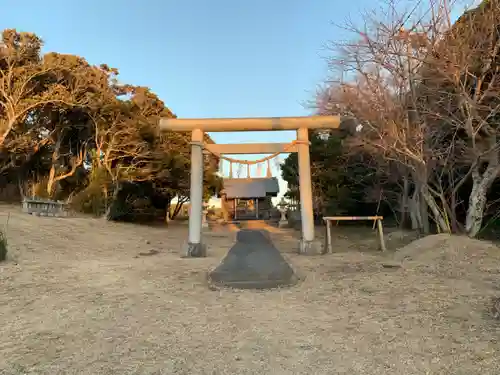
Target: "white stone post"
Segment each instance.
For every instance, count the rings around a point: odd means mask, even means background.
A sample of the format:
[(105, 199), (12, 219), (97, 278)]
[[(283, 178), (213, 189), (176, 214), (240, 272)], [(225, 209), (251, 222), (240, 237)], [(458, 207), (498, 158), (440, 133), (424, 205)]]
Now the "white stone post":
[(237, 219), (237, 198), (234, 198), (233, 202), (234, 212), (234, 221), (238, 220)]
[(299, 183), (300, 195), (301, 222), (302, 230), (302, 237), (299, 249), (299, 253), (304, 254), (317, 253), (321, 250), (316, 248), (321, 245), (314, 242), (314, 222), (312, 196), (312, 187), (310, 167), (309, 140), (307, 128), (301, 128), (297, 130), (298, 150)]
[(190, 194), (189, 236), (186, 253), (187, 257), (202, 257), (206, 256), (206, 248), (202, 241), (201, 235), (202, 231), (203, 197), (203, 140), (204, 132), (200, 129), (196, 129), (192, 131), (191, 160)]

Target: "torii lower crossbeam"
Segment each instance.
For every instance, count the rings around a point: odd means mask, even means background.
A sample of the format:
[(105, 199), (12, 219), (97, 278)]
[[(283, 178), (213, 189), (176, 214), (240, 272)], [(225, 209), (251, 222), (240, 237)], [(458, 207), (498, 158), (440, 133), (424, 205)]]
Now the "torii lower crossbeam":
[(209, 144), (205, 145), (207, 153), (220, 154), (265, 154), (286, 153), (297, 152), (297, 146), (288, 144), (278, 143), (241, 143), (239, 144)]
[[(298, 152), (299, 181), (301, 212), (302, 236), (300, 243), (299, 252), (303, 254), (315, 254), (320, 250), (315, 248), (322, 245), (315, 242), (311, 181), (308, 129), (336, 129), (340, 127), (340, 116), (312, 116), (310, 117), (257, 118), (221, 119), (174, 119), (166, 118), (160, 120), (160, 126), (162, 130), (175, 131), (191, 131), (192, 135), (191, 164), (189, 233), (187, 247), (187, 257), (199, 257), (206, 256), (206, 248), (202, 241), (203, 155), (203, 140), (204, 132), (255, 131), (290, 130), (297, 130), (297, 144), (288, 150), (283, 149), (283, 145), (276, 145), (276, 152)], [(244, 149), (245, 153), (252, 154), (263, 153), (262, 149), (269, 150), (274, 148), (268, 144), (245, 144)], [(221, 153), (228, 153), (233, 145), (210, 145), (207, 149), (217, 150)]]

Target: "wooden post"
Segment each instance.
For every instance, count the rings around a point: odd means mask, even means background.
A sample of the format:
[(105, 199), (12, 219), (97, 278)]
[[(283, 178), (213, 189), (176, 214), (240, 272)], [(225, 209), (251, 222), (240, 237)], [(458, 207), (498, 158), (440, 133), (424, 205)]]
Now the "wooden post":
[(378, 231), (380, 243), (380, 247), (382, 252), (385, 252), (386, 250), (385, 242), (384, 237), (382, 222), (382, 220), (378, 219), (377, 222)]
[(331, 228), (331, 222), (330, 220), (326, 220), (326, 241), (327, 251), (328, 253), (332, 253), (333, 251), (332, 247)]
[(353, 216), (332, 216), (330, 217), (323, 217), (323, 219), (326, 223), (327, 227), (326, 234), (326, 243), (329, 247), (329, 251), (333, 252), (332, 246), (331, 227), (332, 226), (331, 222), (334, 221), (336, 222), (336, 225), (338, 225), (340, 221), (363, 220), (367, 220), (372, 221), (372, 219), (377, 226), (380, 248), (385, 253), (386, 249), (383, 231), (383, 227), (382, 223), (383, 217), (381, 216), (359, 216), (361, 217)]

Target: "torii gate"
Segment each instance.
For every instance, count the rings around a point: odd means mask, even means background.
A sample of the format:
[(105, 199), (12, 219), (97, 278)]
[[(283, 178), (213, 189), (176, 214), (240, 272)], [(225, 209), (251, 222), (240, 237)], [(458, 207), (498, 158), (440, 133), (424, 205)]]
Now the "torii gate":
[[(316, 253), (322, 244), (315, 242), (310, 164), (308, 129), (336, 129), (340, 127), (340, 116), (313, 116), (309, 117), (255, 118), (172, 119), (168, 118), (160, 118), (160, 128), (164, 130), (184, 132), (192, 132), (191, 153), (190, 199), (189, 234), (187, 245), (187, 257), (201, 257), (206, 256), (206, 246), (202, 243), (203, 165), (203, 149), (222, 154), (261, 154), (281, 152), (298, 152), (299, 182), (300, 196), (302, 235), (299, 252), (303, 254)], [(296, 130), (297, 134), (296, 146), (290, 148), (288, 144), (276, 143), (236, 144), (216, 144), (204, 145), (204, 132), (259, 131), (273, 131), (276, 130)]]

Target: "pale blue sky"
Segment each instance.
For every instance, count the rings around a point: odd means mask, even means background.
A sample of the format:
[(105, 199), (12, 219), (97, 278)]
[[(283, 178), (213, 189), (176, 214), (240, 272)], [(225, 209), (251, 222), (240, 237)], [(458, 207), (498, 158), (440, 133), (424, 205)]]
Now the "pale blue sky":
[[(342, 24), (347, 17), (356, 20), (360, 11), (376, 5), (375, 0), (254, 0), (250, 1), (236, 0), (88, 0), (82, 1), (60, 0), (0, 0), (0, 27), (34, 32), (45, 40), (45, 50), (81, 55), (94, 64), (105, 63), (120, 70), (120, 80), (131, 84), (148, 86), (161, 97), (169, 108), (180, 117), (232, 117), (293, 116), (308, 115), (312, 112), (303, 104), (313, 98), (316, 88), (327, 76), (325, 44), (330, 40), (341, 39), (345, 34), (331, 23)], [(216, 133), (211, 135), (217, 143), (288, 141), (294, 139), (294, 132), (259, 132), (255, 133)], [(275, 167), (274, 175), (280, 174)]]
[[(332, 20), (340, 23), (350, 14), (356, 14), (371, 1), (297, 0), (143, 0), (93, 0), (79, 1), (57, 0), (0, 0), (0, 27), (34, 32), (45, 40), (45, 50), (81, 55), (93, 64), (106, 63), (120, 70), (120, 79), (125, 82), (149, 87), (163, 99), (167, 106), (180, 117), (232, 117), (295, 116), (311, 114), (302, 104), (313, 98), (316, 87), (327, 76), (324, 45), (330, 39), (339, 37), (339, 30), (331, 25)], [(293, 139), (294, 133), (259, 132), (255, 133), (217, 133), (212, 135), (217, 143), (242, 142), (288, 141)]]

